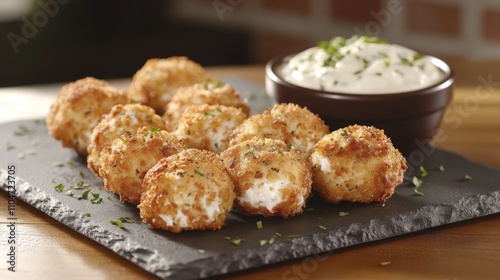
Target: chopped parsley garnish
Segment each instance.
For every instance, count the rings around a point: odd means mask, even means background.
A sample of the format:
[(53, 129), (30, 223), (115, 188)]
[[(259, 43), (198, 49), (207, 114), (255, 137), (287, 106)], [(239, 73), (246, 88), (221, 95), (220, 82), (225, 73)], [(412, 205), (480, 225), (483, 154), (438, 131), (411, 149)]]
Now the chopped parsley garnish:
[(419, 167), (419, 168), (421, 175), (421, 177), (425, 177), (429, 174), (428, 173), (424, 167), (422, 166)]
[(340, 213), (339, 211), (339, 216), (342, 217), (349, 215), (349, 214), (350, 213), (346, 212), (341, 211)]
[(150, 130), (143, 133), (144, 136), (154, 136), (155, 133), (161, 130), (159, 129), (161, 128), (156, 127), (152, 127)]
[(110, 223), (117, 226), (122, 229), (124, 229), (125, 228), (123, 222), (122, 222), (119, 220), (110, 220)]
[(134, 223), (134, 220), (130, 217), (121, 217), (117, 219), (123, 223)]
[(297, 238), (301, 236), (300, 234), (291, 234), (293, 235), (288, 235), (287, 237), (288, 239), (292, 239)]
[(206, 89), (210, 89), (222, 87), (225, 84), (218, 80), (214, 80), (212, 81), (206, 81), (202, 82), (202, 86)]
[[(359, 40), (366, 42), (364, 43), (383, 44), (389, 44), (386, 40), (382, 39), (379, 37), (363, 36), (359, 35), (355, 35), (350, 38), (335, 37), (330, 40), (320, 41), (318, 44), (318, 48), (323, 49), (329, 56), (323, 61), (323, 66), (328, 67), (336, 67), (337, 63), (341, 61), (344, 57), (344, 54), (340, 53), (340, 49)], [(364, 61), (365, 65), (369, 64)]]
[(84, 213), (83, 215), (82, 213), (82, 218), (92, 217), (91, 216), (91, 214), (89, 213)]
[(100, 204), (102, 201), (102, 197), (101, 199), (100, 194), (92, 192), (91, 190), (86, 190), (78, 197), (76, 198), (80, 199), (91, 200), (89, 201), (93, 204)]
[(272, 167), (271, 166), (271, 170), (277, 173), (279, 173), (280, 170), (278, 168)]
[(263, 222), (261, 221), (257, 221), (256, 224), (257, 229), (259, 230), (263, 228)]
[(239, 245), (246, 239), (239, 237), (224, 237), (224, 239), (228, 240), (228, 242), (234, 245)]
[(416, 176), (413, 176), (412, 180), (412, 184), (416, 187), (421, 187), (423, 185), (423, 181)]
[(194, 172), (196, 174), (203, 177), (206, 175), (197, 169), (195, 169)]
[(66, 164), (71, 167), (74, 167), (75, 166), (73, 162), (72, 161), (68, 161)]
[(423, 181), (417, 177), (415, 175), (412, 179), (412, 183), (414, 186), (414, 195), (421, 196), (425, 195), (423, 193), (419, 191), (419, 188), (423, 185)]
[(64, 190), (65, 186), (61, 183), (55, 186), (55, 190), (58, 192), (62, 192)]

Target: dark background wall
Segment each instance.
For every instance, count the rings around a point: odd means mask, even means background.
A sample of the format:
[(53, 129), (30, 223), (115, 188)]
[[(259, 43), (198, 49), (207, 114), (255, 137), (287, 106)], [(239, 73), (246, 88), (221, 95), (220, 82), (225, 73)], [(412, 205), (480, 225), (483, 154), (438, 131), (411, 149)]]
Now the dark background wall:
[(59, 2), (53, 0), (46, 2), (53, 4), (43, 7), (36, 0), (30, 13), (16, 20), (0, 23), (0, 86), (53, 82), (74, 80), (86, 76), (102, 78), (127, 77), (133, 75), (145, 62), (148, 58), (181, 55), (187, 56), (205, 66), (227, 64), (246, 64), (251, 62), (249, 58), (249, 34), (241, 30), (221, 30), (217, 28), (175, 20), (171, 20), (168, 16), (170, 1), (149, 0), (145, 1), (109, 0), (67, 0)]
[[(187, 56), (205, 66), (240, 64), (263, 64), (276, 54), (291, 49), (305, 48), (334, 36), (351, 36), (357, 33), (383, 37), (388, 40), (444, 59), (500, 59), (500, 1), (484, 0), (470, 1), (448, 0), (145, 0), (0, 0), (0, 86), (70, 81), (86, 76), (92, 76), (104, 79), (132, 76), (149, 58), (179, 55)], [(29, 5), (22, 13), (14, 14), (5, 9), (8, 2)]]

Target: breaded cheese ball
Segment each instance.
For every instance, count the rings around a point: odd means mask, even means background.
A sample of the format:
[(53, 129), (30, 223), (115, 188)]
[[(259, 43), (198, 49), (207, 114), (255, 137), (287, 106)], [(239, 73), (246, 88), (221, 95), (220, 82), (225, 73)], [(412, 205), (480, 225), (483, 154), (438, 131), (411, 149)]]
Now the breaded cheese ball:
[(325, 125), (323, 120), (311, 112), (307, 108), (303, 108), (295, 104), (287, 103), (283, 103), (274, 106), (270, 109), (249, 118), (242, 124), (234, 130), (230, 137), (230, 146), (242, 141), (250, 139), (254, 137), (278, 139), (293, 145), (296, 149), (300, 151), (304, 157), (308, 158), (312, 152), (316, 143), (324, 136), (330, 132), (328, 126)]
[(312, 178), (310, 166), (305, 158), (292, 146), (280, 140), (260, 138), (253, 138), (230, 147), (226, 151), (222, 152), (221, 157), (234, 182), (236, 192), (235, 209), (241, 213), (248, 215), (279, 216), (285, 218), (302, 213), (311, 190)]
[(232, 207), (235, 196), (233, 183), (219, 156), (209, 151), (194, 149), (187, 149), (177, 154), (162, 159), (152, 168), (148, 171), (143, 181), (143, 189), (147, 189), (142, 197), (141, 202), (138, 206), (142, 220), (152, 228), (159, 228), (174, 232), (179, 232), (185, 230), (210, 230), (220, 229), (224, 224), (228, 213)]
[(112, 145), (104, 148), (101, 153), (100, 159), (99, 174), (103, 179), (105, 189), (119, 195), (122, 202), (128, 201), (133, 204), (139, 204), (142, 193), (146, 190), (141, 187), (142, 181), (148, 170), (156, 164), (160, 159), (177, 153), (187, 148), (187, 140), (167, 131), (154, 128), (141, 127), (136, 134), (126, 133), (113, 141)]
[(392, 196), (396, 187), (403, 182), (405, 172), (407, 168), (406, 161), (402, 155), (393, 145), (390, 139), (385, 135), (383, 130), (370, 126), (353, 125), (335, 131), (321, 139), (316, 145), (310, 158), (313, 174), (313, 187), (325, 200), (335, 203), (342, 201), (358, 202), (362, 203), (383, 202)]
[(52, 137), (61, 142), (63, 147), (73, 148), (78, 153), (83, 156), (87, 155), (87, 148), (90, 142), (92, 132), (94, 128), (99, 122), (104, 114), (109, 113), (112, 107), (117, 104), (126, 104), (128, 100), (125, 92), (114, 88), (105, 81), (89, 77), (87, 77), (63, 86), (57, 98), (50, 108), (46, 119), (46, 123), (48, 130)]
[(208, 150), (218, 154), (227, 149), (229, 145), (229, 136), (235, 127), (242, 123), (248, 116), (239, 108), (221, 105), (210, 105), (205, 104), (201, 105), (193, 105), (187, 108), (180, 118), (178, 127), (175, 133), (189, 140), (189, 146), (193, 148)]
[(250, 109), (246, 101), (242, 99), (238, 91), (228, 84), (216, 80), (206, 81), (188, 86), (179, 88), (177, 92), (173, 97), (171, 101), (166, 105), (163, 117), (170, 131), (177, 130), (178, 122), (182, 114), (189, 106), (194, 105), (208, 104), (211, 105), (222, 105), (235, 107), (243, 109), (242, 110), (244, 114), (249, 115)]
[(103, 116), (101, 120), (93, 130), (90, 143), (87, 150), (88, 151), (87, 162), (89, 168), (96, 174), (98, 174), (100, 152), (106, 147), (111, 145), (115, 139), (120, 137), (124, 132), (135, 133), (140, 127), (145, 127), (148, 129), (157, 128), (161, 130), (166, 130), (166, 125), (162, 118), (150, 107), (139, 104), (127, 104), (125, 105), (119, 104), (112, 107), (111, 112)]
[(128, 90), (128, 96), (131, 101), (147, 105), (155, 109), (158, 114), (163, 114), (165, 105), (169, 102), (179, 87), (193, 84), (207, 79), (208, 77), (205, 71), (201, 65), (183, 56), (176, 56), (167, 58), (155, 58), (147, 60), (143, 67), (136, 72), (133, 77)]

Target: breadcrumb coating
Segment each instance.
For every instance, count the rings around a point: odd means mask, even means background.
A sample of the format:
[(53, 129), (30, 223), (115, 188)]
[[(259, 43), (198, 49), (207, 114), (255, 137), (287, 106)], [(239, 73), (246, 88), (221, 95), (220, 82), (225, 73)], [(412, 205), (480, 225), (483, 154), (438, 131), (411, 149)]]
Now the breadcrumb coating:
[(113, 106), (119, 104), (126, 104), (128, 100), (125, 92), (116, 89), (110, 85), (105, 81), (90, 77), (86, 77), (63, 86), (57, 98), (51, 106), (46, 119), (46, 124), (49, 132), (52, 137), (61, 142), (62, 146), (74, 149), (79, 154), (83, 156), (87, 156), (87, 148), (90, 142), (92, 132), (94, 128), (99, 122), (104, 114), (108, 114)]
[(127, 201), (137, 205), (144, 190), (141, 185), (146, 172), (157, 163), (160, 159), (177, 153), (187, 148), (187, 140), (167, 131), (154, 128), (143, 127), (138, 129), (136, 134), (125, 133), (113, 141), (112, 145), (103, 149), (99, 159), (100, 164), (99, 169), (99, 175), (103, 178), (105, 189), (119, 195), (122, 202)]
[(275, 105), (269, 110), (267, 110), (260, 114), (253, 115), (236, 128), (230, 136), (230, 146), (255, 137), (277, 139), (293, 145), (304, 157), (308, 158), (314, 149), (314, 146), (321, 138), (329, 133), (329, 128), (324, 124), (323, 120), (311, 112), (307, 108), (303, 108), (295, 104), (287, 103)]
[(384, 131), (371, 126), (352, 125), (335, 131), (324, 137), (317, 143), (310, 158), (313, 174), (313, 188), (320, 193), (325, 200), (335, 203), (345, 201), (366, 203), (377, 202), (383, 202), (392, 196), (396, 187), (403, 182), (405, 172), (407, 168), (406, 161), (402, 155), (393, 145), (390, 139), (385, 135)]
[(87, 150), (88, 152), (87, 163), (90, 170), (97, 174), (98, 174), (100, 152), (106, 147), (110, 146), (115, 139), (120, 137), (124, 133), (135, 133), (139, 128), (144, 127), (148, 129), (157, 128), (161, 130), (166, 130), (166, 125), (162, 118), (150, 107), (139, 104), (129, 104), (123, 105), (119, 104), (112, 107), (110, 113), (104, 115), (98, 125), (93, 129), (90, 143)]
[(229, 136), (235, 127), (242, 123), (248, 116), (239, 108), (221, 105), (210, 105), (205, 104), (201, 105), (192, 105), (185, 110), (180, 119), (178, 127), (175, 133), (189, 140), (189, 147), (208, 150), (218, 154), (227, 149), (229, 145)]
[(169, 157), (161, 159), (155, 166), (148, 171), (143, 181), (143, 187), (146, 191), (142, 197), (139, 206), (141, 219), (152, 228), (161, 228), (173, 232), (179, 232), (185, 230), (211, 230), (220, 229), (224, 224), (228, 213), (232, 207), (235, 198), (234, 185), (219, 156), (209, 151), (194, 149), (188, 149)]
[(175, 56), (167, 58), (154, 58), (147, 60), (143, 67), (136, 72), (133, 77), (128, 90), (128, 97), (131, 101), (147, 105), (155, 109), (158, 114), (163, 114), (165, 105), (169, 102), (179, 87), (186, 86), (206, 80), (208, 76), (201, 65), (183, 56)]
[(310, 166), (304, 157), (292, 146), (280, 140), (259, 138), (255, 137), (232, 146), (222, 153), (221, 157), (234, 182), (236, 191), (235, 210), (247, 215), (280, 216), (285, 218), (302, 213), (311, 190), (312, 178)]
[(216, 80), (211, 80), (189, 86), (179, 88), (178, 90), (170, 102), (166, 105), (165, 110), (164, 118), (170, 131), (175, 131), (177, 128), (179, 120), (182, 114), (189, 106), (194, 105), (208, 104), (209, 105), (222, 105), (235, 107), (243, 109), (242, 110), (244, 114), (249, 115), (250, 110), (246, 101), (242, 99), (238, 91), (228, 84), (225, 84)]

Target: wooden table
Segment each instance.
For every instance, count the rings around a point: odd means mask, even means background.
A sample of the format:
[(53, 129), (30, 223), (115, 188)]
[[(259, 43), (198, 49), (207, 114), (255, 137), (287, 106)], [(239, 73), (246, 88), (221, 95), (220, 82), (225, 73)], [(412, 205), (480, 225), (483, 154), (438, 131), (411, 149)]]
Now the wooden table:
[[(230, 275), (225, 279), (368, 279), (497, 279), (500, 275), (500, 213), (488, 216), (363, 245), (356, 246), (313, 257), (306, 258)], [(0, 279), (145, 279), (154, 277), (106, 248), (70, 229), (21, 201), (17, 202), (18, 271), (14, 273), (9, 272), (5, 263), (6, 249), (6, 192), (0, 192), (0, 226), (1, 230), (0, 251)], [(456, 76), (455, 95), (441, 126), (446, 137), (435, 143), (438, 147), (458, 153), (474, 161), (486, 164), (500, 169), (500, 62), (459, 62), (452, 63)], [(60, 85), (46, 85), (0, 89), (0, 122), (18, 119), (44, 116), (56, 95)], [(216, 77), (236, 76), (264, 85), (264, 66), (259, 66), (207, 68)], [(127, 87), (127, 80), (111, 81), (118, 87)]]

